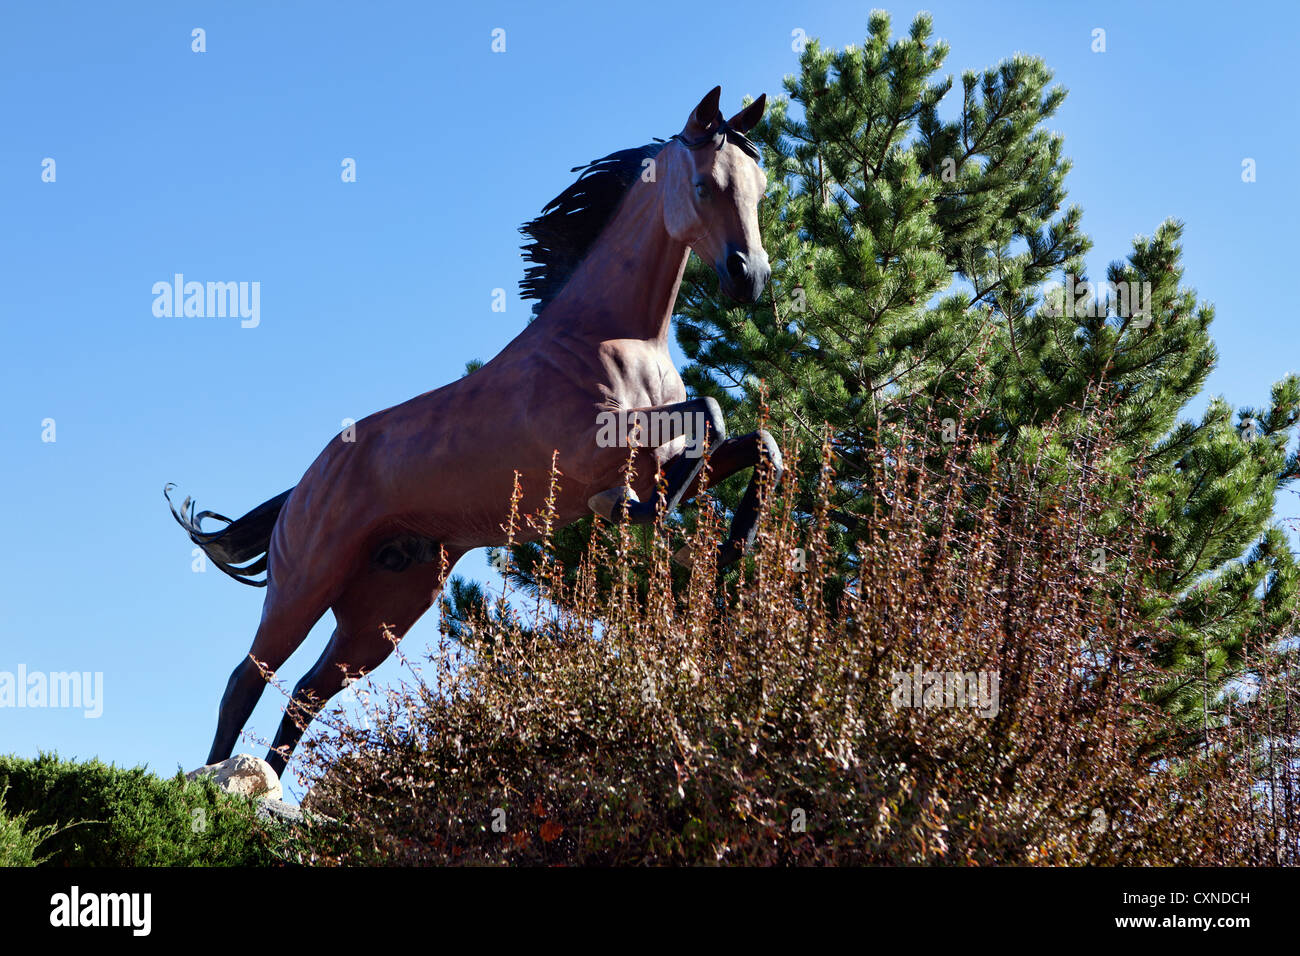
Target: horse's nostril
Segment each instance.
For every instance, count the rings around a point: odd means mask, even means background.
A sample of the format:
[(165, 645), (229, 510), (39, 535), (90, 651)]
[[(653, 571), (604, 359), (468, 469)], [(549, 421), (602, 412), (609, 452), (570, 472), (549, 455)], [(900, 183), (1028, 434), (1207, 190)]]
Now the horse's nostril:
[(733, 251), (727, 257), (726, 264), (728, 272), (733, 279), (741, 279), (746, 275), (747, 260), (743, 253), (737, 251)]

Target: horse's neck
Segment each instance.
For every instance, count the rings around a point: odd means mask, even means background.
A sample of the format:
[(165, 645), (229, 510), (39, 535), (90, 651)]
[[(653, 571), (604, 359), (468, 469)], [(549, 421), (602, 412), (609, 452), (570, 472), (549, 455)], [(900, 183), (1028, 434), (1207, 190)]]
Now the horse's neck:
[(543, 312), (538, 321), (554, 321), (567, 331), (600, 340), (623, 338), (657, 340), (666, 347), (671, 316), (689, 253), (689, 246), (670, 237), (663, 225), (662, 193), (659, 185), (638, 180), (629, 190), (612, 219), (562, 290)]

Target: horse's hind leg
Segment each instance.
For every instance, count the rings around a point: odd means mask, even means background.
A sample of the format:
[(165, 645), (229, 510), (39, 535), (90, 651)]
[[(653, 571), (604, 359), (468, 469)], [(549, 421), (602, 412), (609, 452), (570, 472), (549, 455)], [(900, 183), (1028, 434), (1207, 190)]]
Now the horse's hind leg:
[(334, 605), (336, 628), (322, 655), (297, 685), (266, 760), (280, 774), (307, 727), (330, 698), (340, 691), (350, 680), (370, 672), (386, 660), (394, 648), (393, 640), (400, 640), (435, 601), (444, 582), (445, 574), (458, 558), (460, 553), (448, 553), (445, 567), (437, 558), (431, 563), (414, 565), (400, 572), (373, 567), (353, 582)]
[(251, 715), (266, 685), (266, 681), (254, 659), (272, 670), (278, 669), (306, 638), (312, 627), (328, 608), (330, 599), (324, 595), (306, 599), (290, 600), (271, 580), (263, 607), (262, 617), (249, 653), (232, 672), (221, 701), (217, 728), (207, 762), (211, 764), (230, 757), (240, 732)]

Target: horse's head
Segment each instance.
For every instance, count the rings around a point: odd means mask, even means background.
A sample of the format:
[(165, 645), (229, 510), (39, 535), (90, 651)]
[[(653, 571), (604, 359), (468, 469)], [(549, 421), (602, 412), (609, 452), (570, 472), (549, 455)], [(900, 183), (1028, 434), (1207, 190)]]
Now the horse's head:
[(761, 240), (756, 205), (765, 192), (767, 180), (757, 161), (758, 150), (744, 135), (759, 121), (765, 108), (765, 94), (725, 122), (719, 110), (720, 86), (710, 91), (692, 112), (682, 132), (672, 138), (671, 149), (660, 154), (670, 160), (659, 168), (665, 187), (665, 227), (673, 238), (686, 243), (717, 271), (723, 291), (741, 302), (756, 302), (770, 276), (770, 266)]

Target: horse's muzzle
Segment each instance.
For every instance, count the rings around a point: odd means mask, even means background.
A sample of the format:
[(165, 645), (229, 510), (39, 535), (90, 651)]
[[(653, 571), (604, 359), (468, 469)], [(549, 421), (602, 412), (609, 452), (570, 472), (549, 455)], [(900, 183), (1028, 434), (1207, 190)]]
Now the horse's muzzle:
[(770, 276), (770, 266), (765, 253), (761, 249), (755, 254), (748, 254), (736, 248), (728, 249), (724, 262), (717, 267), (722, 290), (731, 297), (743, 303), (752, 303), (757, 301), (762, 293)]

